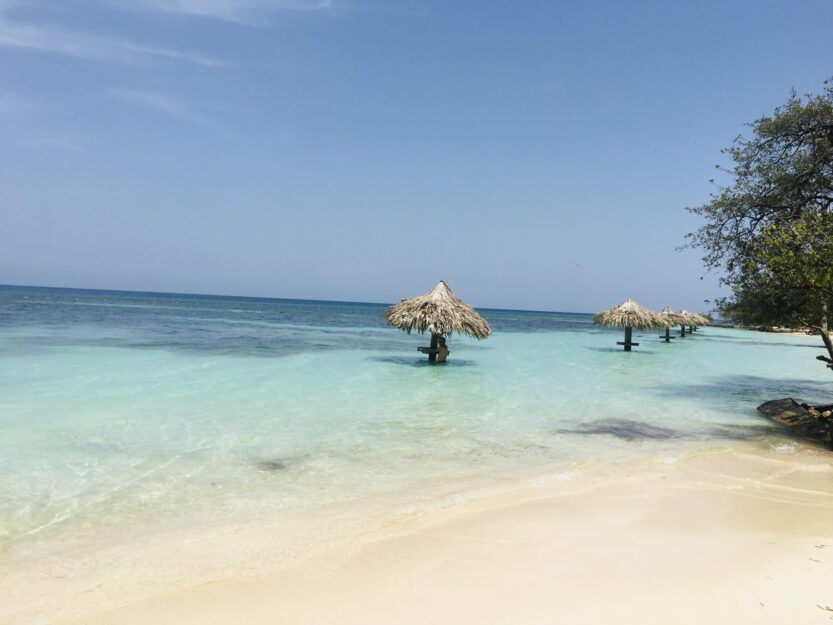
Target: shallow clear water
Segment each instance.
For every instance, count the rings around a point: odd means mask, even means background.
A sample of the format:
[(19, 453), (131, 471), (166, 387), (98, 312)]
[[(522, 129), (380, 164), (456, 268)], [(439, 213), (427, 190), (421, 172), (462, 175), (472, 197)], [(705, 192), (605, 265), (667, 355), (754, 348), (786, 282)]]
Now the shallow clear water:
[(336, 506), (346, 514), (381, 500), (408, 507), (474, 479), (499, 482), (521, 470), (564, 465), (633, 452), (669, 453), (698, 446), (753, 440), (763, 445), (779, 444), (781, 434), (755, 413), (755, 406), (765, 399), (791, 395), (809, 400), (829, 400), (831, 376), (815, 359), (817, 340), (715, 328), (666, 344), (653, 332), (635, 334), (641, 345), (629, 355), (617, 349), (618, 332), (594, 328), (589, 315), (482, 310), (495, 335), (482, 343), (454, 336), (447, 366), (429, 366), (415, 348), (427, 340), (385, 327), (382, 305), (7, 287), (0, 287), (0, 544), (7, 555), (26, 554), (36, 546), (85, 545), (107, 528), (125, 537), (162, 523), (254, 520)]

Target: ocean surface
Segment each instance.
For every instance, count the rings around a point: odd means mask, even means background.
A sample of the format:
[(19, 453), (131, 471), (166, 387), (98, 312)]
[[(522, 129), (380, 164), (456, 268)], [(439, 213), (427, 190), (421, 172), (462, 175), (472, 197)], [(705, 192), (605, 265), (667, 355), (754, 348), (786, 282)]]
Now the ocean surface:
[(647, 453), (669, 457), (710, 446), (749, 444), (793, 450), (802, 444), (786, 438), (754, 410), (762, 400), (786, 396), (829, 402), (830, 372), (813, 359), (819, 352), (816, 339), (710, 327), (666, 345), (655, 331), (634, 334), (640, 346), (628, 354), (615, 345), (621, 333), (593, 327), (590, 315), (481, 309), (495, 334), (484, 342), (453, 336), (446, 366), (430, 366), (416, 348), (428, 340), (386, 327), (382, 305), (351, 303), (17, 287), (0, 287), (0, 563), (7, 572), (30, 567), (58, 575), (59, 554), (93, 554), (166, 533), (185, 537), (192, 528), (244, 531), (266, 523), (275, 529), (269, 557), (298, 553), (302, 543), (320, 543), (333, 527), (362, 532), (366, 524), (458, 502), (494, 488), (511, 488), (521, 477), (541, 473), (568, 480), (589, 463)]

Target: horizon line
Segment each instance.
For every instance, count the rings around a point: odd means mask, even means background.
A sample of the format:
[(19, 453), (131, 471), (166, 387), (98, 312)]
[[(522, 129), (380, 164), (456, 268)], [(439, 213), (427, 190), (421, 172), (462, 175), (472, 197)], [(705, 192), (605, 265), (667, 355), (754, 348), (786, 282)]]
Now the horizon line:
[[(396, 303), (371, 302), (359, 301), (276, 297), (245, 295), (229, 295), (205, 293), (198, 293), (171, 291), (154, 291), (127, 289), (111, 289), (41, 285), (0, 284), (0, 288), (10, 287), (15, 288), (30, 288), (83, 291), (144, 294), (157, 295), (175, 295), (205, 297), (262, 300), (330, 303), (343, 304), (356, 304), (380, 306), (389, 306)], [(485, 307), (475, 307), (480, 310), (489, 310), (501, 312), (512, 312), (558, 314), (592, 315), (595, 313), (589, 312), (563, 311), (524, 309)]]

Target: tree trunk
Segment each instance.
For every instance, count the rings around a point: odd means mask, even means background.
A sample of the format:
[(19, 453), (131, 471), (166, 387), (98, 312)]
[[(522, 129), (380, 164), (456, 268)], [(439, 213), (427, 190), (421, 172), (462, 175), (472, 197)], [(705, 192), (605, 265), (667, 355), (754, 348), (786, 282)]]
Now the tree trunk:
[(824, 330), (822, 326), (810, 326), (811, 328), (819, 333), (826, 349), (828, 353), (828, 357), (822, 356), (817, 356), (817, 359), (828, 363), (828, 367), (833, 368), (833, 344), (827, 331)]
[(437, 353), (438, 343), (440, 335), (436, 334), (432, 334), (431, 343), (430, 342), (429, 361), (431, 363), (435, 363), (437, 359)]
[(824, 333), (828, 333), (828, 305), (826, 302), (822, 304), (821, 328)]

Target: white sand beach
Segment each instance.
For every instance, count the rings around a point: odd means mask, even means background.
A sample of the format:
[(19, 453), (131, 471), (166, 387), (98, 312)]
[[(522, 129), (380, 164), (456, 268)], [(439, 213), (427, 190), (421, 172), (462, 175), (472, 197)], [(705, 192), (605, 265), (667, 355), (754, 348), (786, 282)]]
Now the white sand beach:
[(288, 568), (261, 575), (228, 579), (107, 609), (92, 604), (84, 607), (84, 613), (58, 622), (76, 625), (272, 624), (493, 623), (649, 624), (686, 623), (829, 623), (833, 618), (833, 462), (825, 452), (803, 449), (759, 451), (751, 449), (703, 452), (678, 460), (654, 459), (641, 466), (608, 466), (571, 480), (559, 475), (510, 496), (476, 502), (337, 547)]

